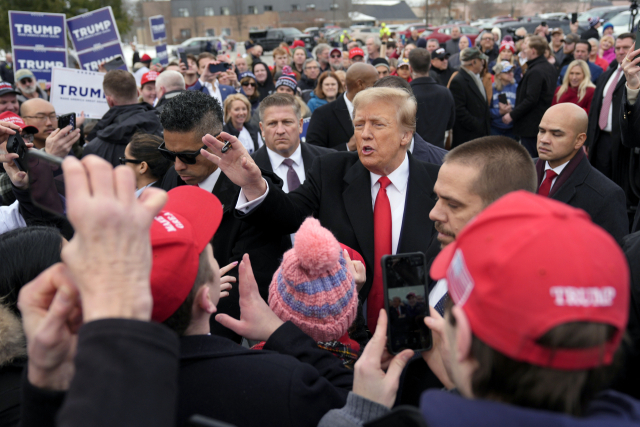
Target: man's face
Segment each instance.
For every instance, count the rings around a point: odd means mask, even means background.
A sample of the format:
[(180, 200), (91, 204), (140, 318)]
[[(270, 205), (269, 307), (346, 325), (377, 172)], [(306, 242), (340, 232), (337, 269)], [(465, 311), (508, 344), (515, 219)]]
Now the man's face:
[(367, 52), (369, 55), (375, 55), (378, 49), (377, 46), (376, 46), (373, 38), (369, 38), (366, 40), (366, 44)]
[(267, 108), (264, 112), (264, 116), (260, 124), (261, 129), (265, 144), (268, 148), (284, 157), (290, 157), (298, 147), (300, 143), (300, 134), (303, 129), (303, 122), (302, 118), (298, 119), (292, 106), (274, 106)]
[(7, 94), (0, 97), (0, 113), (7, 111), (12, 112), (19, 115), (19, 105), (16, 94)]
[(149, 82), (144, 85), (141, 89), (141, 95), (143, 99), (143, 101), (151, 105), (155, 102), (156, 96), (155, 82)]
[(410, 66), (407, 64), (402, 65), (404, 66), (399, 66), (396, 71), (397, 75), (407, 81), (411, 74)]
[(337, 51), (333, 51), (330, 55), (329, 59), (331, 67), (335, 70), (339, 70), (343, 68), (342, 52)]
[(414, 30), (411, 30), (411, 36), (414, 40), (418, 38), (418, 34), (419, 35), (417, 30), (416, 29), (412, 29)]
[(286, 55), (279, 55), (274, 58), (275, 64), (278, 69), (282, 69), (283, 67), (287, 65), (288, 61), (288, 56)]
[(378, 73), (379, 79), (380, 79), (389, 75), (389, 70), (387, 67), (383, 66), (378, 66), (377, 65), (376, 70)]
[(325, 64), (329, 63), (329, 55), (330, 49), (325, 49), (320, 53), (318, 53), (318, 59), (320, 63)]
[(440, 70), (444, 70), (447, 68), (448, 62), (446, 59), (432, 58), (432, 66)]
[(568, 43), (565, 41), (563, 49), (563, 52), (566, 54), (570, 54), (574, 51), (575, 47), (575, 43)]
[(587, 45), (584, 43), (577, 43), (574, 52), (574, 58), (577, 60), (583, 60), (588, 63), (589, 58), (589, 54)]
[(486, 33), (482, 36), (481, 41), (481, 45), (482, 47), (485, 52), (491, 49), (493, 49), (495, 41), (494, 40), (493, 34), (490, 33)]
[(317, 78), (320, 73), (320, 70), (319, 65), (317, 61), (311, 61), (305, 66), (304, 73), (309, 79), (314, 80)]
[(630, 38), (623, 39), (617, 39), (615, 43), (615, 49), (616, 59), (618, 64), (622, 64), (623, 61), (627, 54), (634, 45), (634, 40)]
[(458, 27), (453, 27), (451, 31), (451, 35), (452, 39), (458, 39), (460, 36), (461, 35), (460, 30)]
[(351, 60), (352, 63), (364, 62), (364, 57), (357, 55), (358, 56), (354, 56)]
[(391, 304), (393, 308), (397, 308), (399, 307), (401, 303), (401, 299), (398, 297), (394, 297), (391, 302)]
[[(217, 166), (199, 154), (196, 158), (196, 163), (192, 165), (186, 164), (176, 157), (175, 164), (175, 170), (183, 181), (189, 185), (196, 185), (202, 182), (216, 170)], [(194, 152), (198, 151), (203, 147), (202, 138), (197, 134), (195, 130), (188, 132), (172, 132), (164, 130), (164, 140), (166, 149), (175, 152)]]
[(432, 52), (439, 48), (439, 43), (436, 41), (428, 41), (426, 49), (431, 53)]
[(479, 171), (476, 167), (453, 162), (454, 163), (445, 162), (440, 169), (437, 180), (434, 186), (434, 191), (438, 198), (437, 202), (429, 214), (429, 218), (435, 223), (435, 227), (438, 232), (437, 238), (442, 248), (454, 241), (465, 225), (484, 208), (484, 204), (480, 196), (473, 191), (473, 185), (478, 179)]
[(235, 62), (235, 64), (237, 68), (239, 73), (242, 73), (248, 71), (248, 67), (245, 58), (237, 58)]
[(191, 59), (187, 59), (188, 66), (187, 70), (185, 74), (188, 75), (193, 75), (197, 74), (198, 70), (198, 67), (195, 61)]
[(395, 108), (391, 108), (387, 105), (364, 105), (355, 110), (354, 127), (354, 134), (359, 157), (361, 162), (369, 171), (379, 175), (387, 175), (397, 168), (405, 158), (407, 148), (412, 138), (412, 133), (401, 128), (398, 122)]
[(5, 61), (8, 63), (12, 63), (12, 54), (10, 53), (6, 53), (5, 57)]
[(562, 43), (563, 39), (563, 33), (556, 32), (551, 36), (552, 38), (552, 44), (556, 49), (560, 47)]
[(36, 87), (36, 83), (34, 79), (30, 77), (26, 77), (21, 80), (17, 82), (17, 87), (22, 93), (26, 94), (30, 94), (34, 93), (37, 89)]
[(409, 306), (414, 307), (416, 305), (417, 301), (416, 297), (415, 296), (411, 296), (407, 298), (407, 303), (408, 301)]
[(34, 136), (36, 148), (40, 148), (44, 147), (45, 139), (57, 128), (58, 124), (55, 110), (52, 104), (42, 99), (35, 99), (27, 102), (22, 108), (22, 117), (25, 123), (25, 124), (35, 126), (39, 131)]
[(286, 93), (291, 95), (295, 95), (295, 92), (289, 87), (285, 85), (280, 85), (276, 90), (277, 93)]
[[(560, 166), (574, 157), (577, 152), (583, 145), (584, 139), (580, 138), (567, 122), (565, 115), (560, 115), (553, 111), (549, 111), (543, 117), (540, 123), (537, 138), (537, 146), (539, 158), (544, 161), (548, 161), (552, 167)], [(586, 138), (586, 135), (582, 134)]]
[(199, 61), (198, 71), (203, 81), (207, 81), (213, 83), (217, 77), (218, 73), (209, 73), (208, 68), (209, 64), (217, 62), (214, 58), (204, 58)]

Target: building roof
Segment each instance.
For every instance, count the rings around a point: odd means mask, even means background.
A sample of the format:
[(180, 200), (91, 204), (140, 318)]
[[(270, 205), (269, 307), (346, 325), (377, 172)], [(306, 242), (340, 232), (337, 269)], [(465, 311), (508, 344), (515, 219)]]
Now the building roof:
[[(384, 19), (389, 21), (394, 20), (416, 20), (417, 17), (407, 3), (403, 1), (395, 2), (395, 5), (390, 5), (391, 1), (379, 0), (366, 1), (362, 0), (355, 0), (353, 3), (353, 9), (363, 14), (376, 17), (380, 20)], [(359, 5), (356, 1), (362, 2)], [(377, 4), (379, 3), (388, 3), (386, 4)]]

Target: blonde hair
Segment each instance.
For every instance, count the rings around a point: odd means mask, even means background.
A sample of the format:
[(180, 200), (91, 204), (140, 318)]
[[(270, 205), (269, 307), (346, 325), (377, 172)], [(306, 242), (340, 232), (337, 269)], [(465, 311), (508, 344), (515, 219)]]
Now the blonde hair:
[(562, 84), (559, 89), (557, 95), (556, 101), (559, 101), (562, 95), (568, 90), (569, 86), (569, 75), (573, 67), (578, 66), (580, 67), (584, 75), (583, 80), (580, 84), (578, 88), (578, 102), (580, 102), (584, 97), (586, 93), (586, 89), (590, 87), (596, 87), (591, 81), (591, 75), (590, 70), (586, 62), (582, 60), (574, 60), (568, 65), (567, 70), (564, 76)]
[(395, 106), (396, 114), (398, 125), (406, 131), (410, 131), (414, 133), (416, 129), (416, 123), (417, 103), (415, 97), (404, 89), (385, 87), (374, 87), (362, 91), (357, 94), (353, 100), (353, 119), (358, 109), (368, 105), (391, 105)]
[(231, 110), (231, 106), (234, 101), (240, 101), (244, 103), (247, 108), (247, 119), (249, 119), (251, 115), (251, 105), (249, 101), (245, 95), (241, 94), (232, 94), (227, 97), (224, 102), (224, 118), (225, 122), (229, 122), (231, 120), (230, 116)]
[(609, 40), (612, 46), (616, 45), (615, 44), (615, 41), (613, 36), (609, 35), (606, 35), (602, 37), (599, 42), (599, 46), (601, 49), (602, 43), (605, 40)]

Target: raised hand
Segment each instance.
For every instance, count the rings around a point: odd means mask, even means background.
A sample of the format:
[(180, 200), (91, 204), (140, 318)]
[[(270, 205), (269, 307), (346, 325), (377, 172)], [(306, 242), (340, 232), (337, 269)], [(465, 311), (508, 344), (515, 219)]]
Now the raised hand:
[[(46, 138), (45, 145), (45, 151), (49, 154), (62, 158), (66, 157), (71, 149), (74, 143), (78, 141), (80, 137), (80, 129), (78, 128), (73, 131), (70, 125), (62, 129), (56, 129)], [(81, 116), (84, 122), (84, 115)]]
[(433, 372), (443, 384), (446, 388), (451, 389), (455, 387), (451, 379), (450, 353), (448, 341), (444, 331), (445, 325), (445, 321), (433, 307), (430, 307), (430, 316), (425, 316), (424, 321), (427, 327), (429, 327), (432, 333), (432, 338), (433, 344), (431, 350), (422, 352), (422, 356), (425, 361)]
[[(640, 49), (630, 52), (629, 52), (621, 64), (623, 72), (626, 78), (626, 84), (629, 89), (640, 89), (640, 66), (637, 65), (640, 63)], [(628, 58), (635, 58), (632, 60)]]
[(239, 262), (235, 261), (220, 269), (220, 284), (221, 282), (220, 289), (221, 293), (220, 294), (220, 299), (229, 295), (229, 291), (232, 287), (232, 283), (234, 283), (238, 280), (233, 276), (224, 275), (229, 271), (237, 266)]

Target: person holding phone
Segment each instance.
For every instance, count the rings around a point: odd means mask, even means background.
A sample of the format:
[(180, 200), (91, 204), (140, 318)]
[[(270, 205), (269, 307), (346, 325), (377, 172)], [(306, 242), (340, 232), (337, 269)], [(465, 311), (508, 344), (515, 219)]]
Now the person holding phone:
[[(188, 90), (202, 92), (215, 98), (219, 103), (222, 106), (227, 96), (236, 93), (235, 89), (231, 86), (219, 84), (217, 77), (223, 70), (222, 68), (218, 69), (214, 66), (221, 64), (212, 53), (204, 52), (197, 57), (198, 74), (201, 76), (194, 86), (188, 88)], [(214, 71), (211, 71), (211, 65), (213, 65)]]
[(506, 124), (502, 121), (502, 117), (506, 114), (512, 111), (516, 104), (517, 83), (515, 82), (514, 71), (515, 67), (509, 61), (502, 61), (495, 65), (492, 70), (495, 76), (495, 80), (492, 85), (493, 93), (490, 110), (491, 120), (491, 135), (503, 135), (514, 139), (518, 139), (513, 132), (513, 123)]

